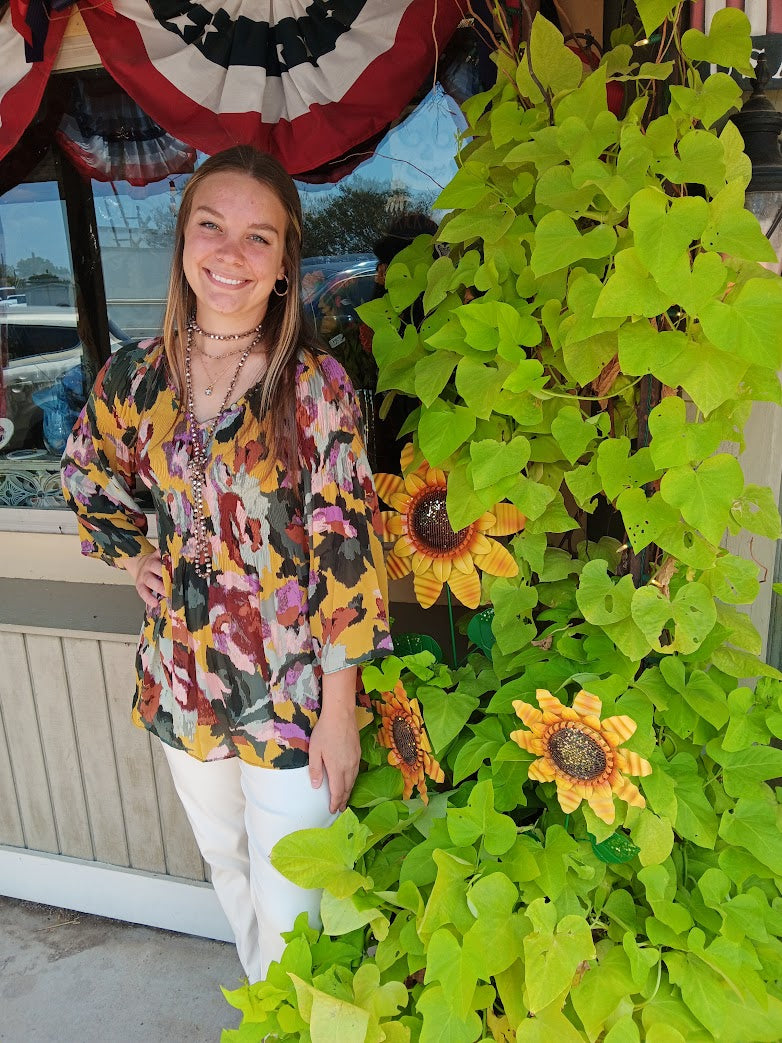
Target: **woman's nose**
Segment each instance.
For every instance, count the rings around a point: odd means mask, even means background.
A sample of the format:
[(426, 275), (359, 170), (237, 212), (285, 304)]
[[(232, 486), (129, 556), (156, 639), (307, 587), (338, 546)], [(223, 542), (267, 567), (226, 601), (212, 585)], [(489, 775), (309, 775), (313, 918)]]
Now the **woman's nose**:
[(228, 236), (224, 236), (220, 241), (217, 252), (217, 256), (222, 260), (232, 263), (241, 263), (242, 257), (241, 244), (236, 240)]

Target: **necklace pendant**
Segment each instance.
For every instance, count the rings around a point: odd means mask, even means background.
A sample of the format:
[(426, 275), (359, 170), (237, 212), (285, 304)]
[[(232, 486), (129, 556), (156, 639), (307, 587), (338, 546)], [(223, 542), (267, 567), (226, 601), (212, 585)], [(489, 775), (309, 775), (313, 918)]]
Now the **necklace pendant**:
[(212, 386), (205, 388), (204, 394), (207, 396), (211, 396), (213, 392), (213, 388)]

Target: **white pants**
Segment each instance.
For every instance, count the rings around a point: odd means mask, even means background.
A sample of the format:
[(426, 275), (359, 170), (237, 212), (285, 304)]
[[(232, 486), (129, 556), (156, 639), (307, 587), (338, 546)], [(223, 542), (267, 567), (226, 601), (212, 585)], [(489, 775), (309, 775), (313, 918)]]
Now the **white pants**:
[(175, 786), (190, 822), (202, 856), (211, 868), (212, 883), (233, 931), (240, 960), (251, 984), (264, 978), (270, 963), (280, 957), (285, 946), (280, 933), (292, 929), (296, 916), (306, 910), (313, 925), (318, 925), (321, 890), (303, 890), (286, 879), (270, 864), (270, 851), (281, 837), (301, 829), (328, 826), (337, 817), (329, 812), (330, 794), (326, 777), (318, 790), (312, 788), (307, 767), (295, 769), (269, 769), (246, 764), (238, 758), (202, 763), (186, 753), (163, 744)]

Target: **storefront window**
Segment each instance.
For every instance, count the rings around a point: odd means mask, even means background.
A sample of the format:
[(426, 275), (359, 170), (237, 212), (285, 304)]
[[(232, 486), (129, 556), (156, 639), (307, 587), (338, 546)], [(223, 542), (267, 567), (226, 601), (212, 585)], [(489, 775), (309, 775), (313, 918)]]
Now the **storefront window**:
[[(12, 168), (6, 159), (0, 167), (0, 187), (11, 185), (0, 197), (0, 506), (61, 507), (58, 458), (99, 366), (123, 343), (156, 335), (160, 329), (168, 280), (176, 215), (186, 180), (204, 157), (154, 124), (102, 69), (53, 76), (39, 114), (51, 129), (19, 143)], [(357, 316), (359, 306), (383, 291), (383, 273), (390, 258), (419, 232), (432, 230), (439, 214), (432, 210), (438, 193), (455, 171), (456, 135), (463, 125), (457, 102), (439, 85), (422, 91), (416, 103), (350, 173), (335, 184), (298, 181), (305, 218), (303, 293), (306, 311), (328, 349), (343, 362), (361, 396), (370, 439), (378, 406), (372, 398), (376, 375), (370, 333)]]
[(82, 401), (89, 365), (85, 368), (84, 344), (76, 303), (77, 299), (66, 211), (56, 162), (50, 152), (27, 182), (0, 196), (0, 350), (2, 354), (2, 380), (0, 384), (0, 498), (3, 505), (51, 506), (60, 504), (58, 483), (52, 479), (52, 462), (58, 459)]

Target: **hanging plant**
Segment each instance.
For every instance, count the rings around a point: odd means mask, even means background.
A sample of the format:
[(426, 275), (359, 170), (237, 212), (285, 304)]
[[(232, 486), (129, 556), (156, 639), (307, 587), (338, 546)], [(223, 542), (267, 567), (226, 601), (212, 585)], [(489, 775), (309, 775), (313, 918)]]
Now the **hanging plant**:
[[(590, 72), (546, 19), (536, 17), (526, 46), (498, 39), (496, 86), (467, 102), (458, 171), (435, 204), (448, 212), (435, 237), (449, 252), (436, 257), (431, 236), (421, 236), (388, 267), (385, 297), (362, 307), (380, 370), (379, 387), (419, 400), (401, 476), (380, 476), (394, 575), (409, 566), (426, 580), (426, 602), (456, 576), (475, 575), (463, 603), (478, 607), (466, 628), (475, 649), (453, 670), (425, 652), (388, 658), (363, 669), (364, 686), (381, 709), (383, 735), (362, 729), (363, 765), (347, 811), (331, 828), (287, 837), (272, 852), (275, 866), (302, 886), (324, 886), (320, 932), (300, 920), (266, 981), (228, 995), (244, 1013), (242, 1027), (225, 1040), (293, 1039), (347, 1043), (580, 1043), (771, 1043), (782, 1038), (782, 812), (773, 783), (782, 773), (782, 676), (759, 658), (761, 639), (744, 609), (759, 593), (758, 567), (724, 548), (725, 533), (779, 539), (780, 520), (770, 491), (748, 483), (726, 445), (740, 443), (752, 401), (780, 401), (782, 281), (762, 266), (775, 255), (743, 201), (751, 170), (737, 130), (725, 117), (742, 103), (740, 89), (727, 74), (704, 75), (711, 64), (751, 74), (749, 21), (737, 8), (716, 11), (708, 33), (680, 29), (681, 4), (637, 0), (645, 37), (659, 40), (653, 60), (639, 61), (634, 32), (622, 28)], [(483, 567), (498, 503), (516, 511), (500, 576)], [(607, 110), (608, 85), (624, 90), (623, 116)], [(430, 770), (427, 798), (412, 795)], [(419, 300), (420, 329), (408, 321)]]

